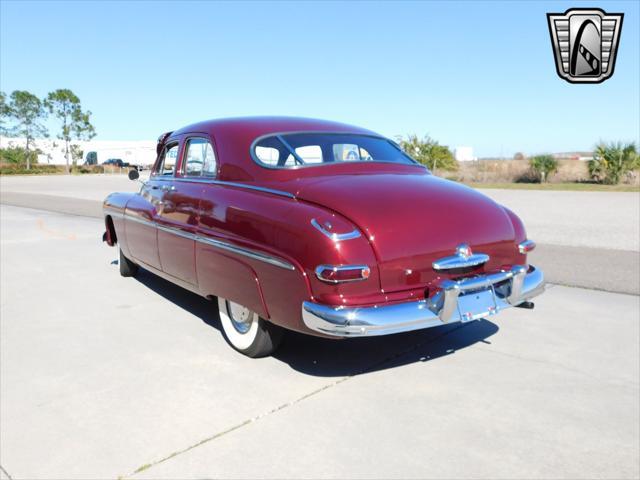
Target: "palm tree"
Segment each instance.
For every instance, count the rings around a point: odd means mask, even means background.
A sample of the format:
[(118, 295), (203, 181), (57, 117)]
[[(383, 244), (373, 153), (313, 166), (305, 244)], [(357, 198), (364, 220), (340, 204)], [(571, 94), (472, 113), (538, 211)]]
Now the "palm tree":
[(640, 167), (639, 157), (634, 143), (624, 144), (620, 142), (613, 142), (608, 144), (600, 143), (596, 148), (594, 155), (594, 159), (589, 162), (589, 172), (592, 178), (600, 182), (611, 184), (615, 184), (619, 183), (623, 176), (629, 172)]

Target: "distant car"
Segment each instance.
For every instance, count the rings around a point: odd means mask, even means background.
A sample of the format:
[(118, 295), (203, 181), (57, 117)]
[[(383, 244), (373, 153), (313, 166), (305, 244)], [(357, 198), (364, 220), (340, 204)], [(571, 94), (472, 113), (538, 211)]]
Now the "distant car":
[[(544, 273), (527, 262), (527, 255), (536, 245), (527, 238), (523, 224), (514, 213), (475, 190), (435, 176), (401, 150), (394, 142), (363, 128), (319, 120), (269, 117), (207, 121), (161, 135), (157, 147), (158, 156), (149, 178), (138, 193), (113, 193), (104, 200), (105, 239), (108, 245), (120, 245), (120, 274), (134, 276), (139, 266), (204, 297), (217, 300), (223, 334), (232, 347), (250, 357), (269, 355), (278, 347), (284, 328), (331, 338), (383, 335), (481, 319), (510, 307), (533, 308), (529, 300), (544, 291)], [(132, 169), (129, 178), (138, 179), (138, 173)]]
[(124, 162), (122, 159), (112, 158), (107, 160), (101, 165), (113, 165), (122, 168), (129, 167), (129, 163)]

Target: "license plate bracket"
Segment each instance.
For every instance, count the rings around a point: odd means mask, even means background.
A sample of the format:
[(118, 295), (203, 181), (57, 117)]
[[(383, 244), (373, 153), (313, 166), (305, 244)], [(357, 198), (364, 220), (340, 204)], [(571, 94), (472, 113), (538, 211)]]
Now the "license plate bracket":
[(466, 293), (458, 297), (458, 311), (462, 322), (466, 322), (482, 318), (496, 314), (498, 310), (494, 293), (492, 288), (489, 289)]

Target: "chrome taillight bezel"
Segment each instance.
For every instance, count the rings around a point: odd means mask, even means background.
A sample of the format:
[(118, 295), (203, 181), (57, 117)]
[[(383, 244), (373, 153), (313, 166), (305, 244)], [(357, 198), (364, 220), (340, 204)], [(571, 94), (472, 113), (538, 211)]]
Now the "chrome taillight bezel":
[[(365, 265), (328, 265), (324, 264), (316, 267), (315, 272), (316, 277), (323, 282), (333, 284), (344, 283), (367, 280), (370, 276), (371, 270), (369, 266)], [(334, 279), (323, 277), (323, 272), (330, 271), (335, 273), (356, 271), (360, 271), (360, 276), (356, 278)]]
[(518, 250), (520, 254), (526, 254), (534, 250), (536, 246), (535, 242), (531, 240), (525, 240), (518, 245)]

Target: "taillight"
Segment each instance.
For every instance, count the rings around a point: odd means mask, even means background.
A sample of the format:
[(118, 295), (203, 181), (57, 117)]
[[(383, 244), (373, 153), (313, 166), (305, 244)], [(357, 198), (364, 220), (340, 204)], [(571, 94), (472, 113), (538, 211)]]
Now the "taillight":
[(536, 245), (534, 241), (530, 240), (525, 240), (518, 245), (518, 249), (521, 254), (526, 254), (531, 251), (535, 249)]
[(317, 278), (324, 282), (331, 283), (336, 283), (366, 280), (370, 275), (370, 268), (365, 265), (344, 265), (340, 266), (328, 265), (319, 265), (315, 271)]

